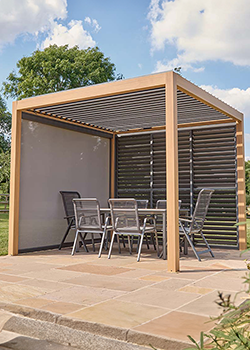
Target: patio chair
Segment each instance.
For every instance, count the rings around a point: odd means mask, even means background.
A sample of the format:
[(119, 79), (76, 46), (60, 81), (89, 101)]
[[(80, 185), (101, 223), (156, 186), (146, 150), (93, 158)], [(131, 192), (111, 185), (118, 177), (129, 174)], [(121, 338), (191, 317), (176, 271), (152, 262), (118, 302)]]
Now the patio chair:
[(112, 226), (113, 232), (108, 257), (110, 259), (113, 246), (115, 236), (117, 236), (119, 242), (119, 237), (124, 235), (128, 237), (128, 242), (129, 246), (130, 254), (132, 254), (130, 236), (135, 236), (140, 237), (140, 241), (138, 251), (137, 261), (140, 261), (141, 250), (144, 236), (145, 233), (152, 232), (155, 234), (157, 245), (157, 252), (158, 250), (158, 242), (156, 228), (153, 224), (147, 225), (147, 221), (151, 219), (150, 217), (145, 217), (142, 225), (140, 225), (140, 221), (138, 211), (138, 202), (134, 199), (109, 199), (109, 203), (111, 211)]
[[(167, 200), (158, 200), (156, 203), (156, 209), (167, 209)], [(181, 207), (181, 203), (182, 201), (180, 200), (178, 201), (179, 205), (179, 211)], [(154, 219), (155, 221), (155, 225), (156, 227), (157, 214)], [(163, 255), (163, 251), (162, 251), (159, 256), (161, 258)]]
[[(60, 251), (71, 229), (75, 229), (75, 218), (72, 199), (76, 198), (80, 198), (81, 197), (79, 192), (75, 191), (60, 191), (60, 193), (62, 197), (63, 204), (65, 212), (65, 215), (64, 219), (66, 219), (68, 225), (65, 233), (61, 242), (59, 246)], [(82, 243), (87, 253), (88, 251), (88, 250), (85, 243), (82, 238)]]
[[(81, 196), (79, 192), (73, 191), (60, 191), (61, 197), (62, 195), (63, 204), (66, 216), (64, 218), (67, 220), (68, 226), (66, 230), (65, 234), (59, 246), (60, 251), (63, 245), (63, 244), (69, 233), (70, 229), (75, 229), (75, 217), (73, 205), (73, 199), (76, 198), (81, 198)], [(81, 239), (81, 244), (82, 242), (84, 248), (88, 253), (88, 250), (83, 238), (80, 235)], [(94, 252), (95, 250), (94, 235), (91, 236), (92, 244), (92, 248)]]
[(98, 256), (100, 259), (101, 255), (103, 246), (107, 230), (111, 230), (111, 226), (107, 226), (110, 218), (108, 215), (103, 226), (101, 220), (100, 208), (100, 204), (96, 198), (86, 198), (88, 199), (80, 198), (75, 199), (73, 201), (74, 212), (75, 216), (76, 230), (75, 238), (72, 251), (72, 255), (74, 255), (76, 248), (77, 244), (78, 236), (84, 233), (83, 242), (85, 239), (87, 234), (90, 233), (93, 235), (96, 234), (101, 234), (101, 243)]
[[(202, 189), (199, 193), (194, 212), (191, 219), (179, 218), (180, 226), (180, 235), (186, 238), (194, 253), (197, 259), (201, 262), (200, 255), (209, 252), (213, 258), (214, 255), (202, 231), (210, 202), (212, 195), (214, 191), (213, 189)], [(207, 248), (206, 250), (201, 251), (197, 251), (194, 244), (194, 235), (199, 235), (201, 236)]]

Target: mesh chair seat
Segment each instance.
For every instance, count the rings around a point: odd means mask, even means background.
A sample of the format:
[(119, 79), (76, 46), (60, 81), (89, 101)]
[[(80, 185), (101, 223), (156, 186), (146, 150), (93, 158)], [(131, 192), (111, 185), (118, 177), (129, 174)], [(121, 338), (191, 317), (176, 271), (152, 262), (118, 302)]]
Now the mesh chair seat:
[(157, 236), (156, 227), (151, 225), (146, 225), (147, 221), (149, 218), (145, 217), (143, 225), (140, 224), (140, 220), (138, 212), (138, 202), (134, 199), (109, 199), (109, 203), (111, 211), (112, 226), (113, 232), (108, 258), (110, 258), (115, 236), (124, 235), (128, 236), (128, 241), (129, 245), (130, 253), (132, 253), (130, 238), (130, 236), (136, 236), (140, 237), (140, 244), (139, 242), (137, 261), (139, 261), (140, 257), (143, 239), (145, 232), (154, 232), (156, 236), (157, 246), (158, 248), (158, 243)]

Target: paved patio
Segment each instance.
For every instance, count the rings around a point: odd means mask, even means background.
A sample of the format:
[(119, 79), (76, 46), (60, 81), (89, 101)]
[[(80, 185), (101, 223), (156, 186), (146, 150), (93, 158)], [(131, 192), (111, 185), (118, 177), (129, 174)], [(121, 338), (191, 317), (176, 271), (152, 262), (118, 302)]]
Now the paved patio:
[[(4, 304), (15, 306), (25, 307), (62, 315), (64, 320), (75, 322), (75, 320), (104, 325), (131, 331), (142, 339), (144, 334), (188, 343), (188, 334), (198, 340), (200, 331), (208, 331), (214, 326), (209, 317), (218, 315), (221, 311), (215, 302), (218, 290), (233, 295), (244, 288), (242, 278), (246, 273), (246, 265), (244, 261), (248, 253), (241, 257), (239, 251), (229, 250), (214, 250), (215, 259), (205, 254), (201, 262), (197, 262), (190, 250), (188, 257), (181, 256), (181, 272), (174, 274), (166, 273), (167, 262), (157, 258), (154, 251), (147, 251), (144, 245), (141, 262), (137, 263), (135, 254), (130, 256), (124, 248), (120, 256), (115, 249), (112, 258), (108, 261), (106, 251), (99, 260), (96, 253), (79, 252), (74, 257), (70, 256), (70, 249), (23, 254), (15, 257), (0, 257), (0, 307), (4, 308)], [(245, 295), (241, 294), (237, 296), (237, 303), (242, 302)]]

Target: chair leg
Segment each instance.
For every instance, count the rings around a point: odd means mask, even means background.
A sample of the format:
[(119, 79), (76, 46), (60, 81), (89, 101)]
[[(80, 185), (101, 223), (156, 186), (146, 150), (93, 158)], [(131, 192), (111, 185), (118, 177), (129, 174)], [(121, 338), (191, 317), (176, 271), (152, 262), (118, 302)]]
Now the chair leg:
[(98, 258), (102, 257), (101, 256), (103, 247), (106, 234), (106, 231), (104, 231), (102, 235), (101, 244), (100, 246)]
[(61, 250), (62, 247), (64, 242), (68, 235), (72, 225), (73, 221), (73, 219), (72, 219), (69, 224), (62, 240), (60, 244), (58, 249)]
[[(137, 262), (141, 261), (140, 260), (140, 258), (142, 246), (144, 235), (143, 233), (140, 237), (140, 242), (138, 252)], [(138, 239), (139, 241), (139, 237), (138, 235)]]
[[(152, 232), (151, 237), (151, 241), (154, 248), (154, 250), (156, 250), (156, 246), (154, 238), (154, 234)], [(158, 240), (158, 235), (157, 237), (157, 242)]]
[(91, 234), (92, 238), (91, 237), (92, 241), (93, 252), (95, 252), (95, 247), (94, 238), (94, 234)]
[(124, 249), (126, 246), (124, 236), (122, 236), (122, 241)]
[[(155, 232), (155, 236), (156, 248), (154, 249), (157, 249), (157, 255), (159, 258), (159, 250), (158, 235), (157, 230), (155, 230), (154, 234)], [(153, 234), (152, 237), (153, 239)]]
[(149, 245), (148, 235), (146, 234), (145, 233), (146, 243), (148, 250), (150, 248)]
[(73, 256), (75, 252), (77, 244), (78, 236), (78, 230), (76, 230), (75, 238), (73, 246), (71, 255)]
[(202, 231), (200, 233), (207, 247), (209, 252), (210, 252), (211, 256), (214, 257), (214, 255), (209, 244), (208, 243)]
[(132, 254), (131, 242), (131, 238), (132, 237), (128, 236), (128, 243), (130, 255)]
[(86, 252), (88, 253), (88, 249), (85, 243), (85, 238), (87, 234), (86, 232), (83, 239), (83, 237), (81, 232), (79, 232), (80, 237), (82, 244), (83, 247)]
[(119, 234), (117, 234), (117, 238), (118, 248), (119, 254), (121, 254), (121, 247), (120, 242), (120, 238)]
[(110, 249), (109, 250), (108, 259), (110, 259), (113, 246), (115, 235), (114, 231), (111, 239)]

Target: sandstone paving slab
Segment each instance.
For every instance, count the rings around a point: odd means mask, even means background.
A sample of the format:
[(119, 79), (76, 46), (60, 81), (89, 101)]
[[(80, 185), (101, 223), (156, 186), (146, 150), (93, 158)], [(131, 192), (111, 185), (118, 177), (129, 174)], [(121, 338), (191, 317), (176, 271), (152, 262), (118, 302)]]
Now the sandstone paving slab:
[(68, 317), (77, 318), (83, 320), (94, 322), (97, 322), (108, 325), (126, 328), (130, 328), (145, 322), (151, 319), (159, 316), (165, 314), (168, 310), (161, 308), (142, 305), (137, 304), (133, 303), (125, 302), (118, 300), (111, 300), (106, 302), (90, 307), (84, 309), (67, 315)]
[(52, 300), (49, 304), (47, 301), (47, 304), (42, 306), (41, 307), (42, 310), (48, 311), (59, 314), (63, 314), (62, 315), (71, 313), (83, 308), (85, 305), (71, 303), (65, 302), (52, 302)]
[[(212, 292), (205, 295), (203, 295), (199, 298), (190, 302), (190, 303), (179, 308), (178, 311), (193, 313), (204, 316), (211, 317), (219, 316), (222, 311), (223, 311), (221, 307), (217, 304), (216, 305), (216, 301), (218, 301), (218, 291), (216, 290)], [(225, 295), (231, 295), (231, 300), (233, 300), (236, 294), (229, 291), (224, 290), (223, 293)], [(241, 297), (240, 294), (237, 298), (236, 302), (239, 303), (243, 301), (242, 299), (241, 301)]]
[(106, 266), (97, 265), (85, 264), (75, 264), (77, 265), (73, 265), (62, 267), (61, 266), (58, 270), (72, 271), (84, 273), (112, 276), (110, 275), (117, 275), (123, 272), (126, 272), (132, 270), (127, 268), (122, 267)]
[(40, 296), (45, 294), (47, 290), (41, 288), (37, 288), (29, 286), (14, 284), (10, 284), (12, 285), (5, 286), (0, 288), (0, 301), (7, 302), (13, 302), (17, 300), (22, 299), (33, 297)]
[(145, 269), (130, 269), (130, 271), (124, 272), (118, 275), (120, 276), (120, 277), (140, 279), (141, 277), (151, 275), (155, 272), (154, 271)]
[(159, 260), (143, 261), (143, 258), (139, 263), (135, 261), (136, 262), (127, 265), (125, 266), (132, 268), (143, 269), (159, 271), (167, 271), (167, 261), (158, 259)]
[(200, 296), (198, 294), (181, 292), (177, 291), (170, 290), (166, 290), (152, 287), (146, 287), (144, 289), (126, 294), (118, 298), (119, 300), (128, 301), (144, 305), (148, 305), (166, 308), (170, 309), (174, 309), (183, 305), (188, 302), (194, 300)]
[(214, 289), (223, 290), (235, 291), (236, 292), (242, 290), (247, 287), (247, 286), (243, 284), (243, 279), (241, 278), (230, 277), (230, 275), (219, 273), (212, 276), (208, 276), (205, 278), (194, 283), (195, 286), (204, 287), (209, 287), (207, 288), (213, 287)]
[(120, 296), (125, 293), (121, 291), (110, 290), (98, 288), (82, 286), (77, 286), (75, 287), (71, 287), (58, 291), (51, 293), (45, 295), (44, 298), (51, 300), (63, 302), (68, 302), (86, 305), (91, 305), (110, 299)]
[(51, 281), (39, 279), (34, 279), (30, 278), (27, 280), (26, 278), (25, 282), (19, 282), (19, 284), (24, 284), (28, 286), (38, 287), (39, 288), (43, 288), (47, 290), (47, 292), (57, 291), (66, 288), (70, 287), (69, 286), (67, 283), (55, 281)]
[(16, 276), (5, 274), (0, 274), (0, 281), (12, 282), (15, 283), (13, 282), (27, 281), (27, 278), (23, 277)]
[(216, 274), (217, 272), (206, 271), (202, 271), (198, 270), (196, 271), (182, 270), (184, 271), (180, 271), (177, 273), (172, 273), (159, 271), (158, 273), (154, 273), (161, 276), (163, 276), (173, 278), (184, 279), (195, 280), (199, 280), (204, 278), (208, 276)]
[(84, 274), (80, 277), (74, 278), (75, 279), (71, 279), (64, 281), (67, 283), (79, 285), (92, 287), (109, 289), (114, 290), (127, 291), (127, 292), (136, 290), (141, 288), (152, 284), (154, 282), (150, 281), (143, 281), (130, 278), (123, 278), (118, 276), (120, 275), (112, 276), (95, 275), (89, 274)]
[(211, 320), (207, 317), (181, 312), (174, 311), (141, 325), (134, 328), (135, 330), (165, 337), (168, 337), (172, 339), (176, 339), (184, 341), (188, 341), (187, 335), (191, 335), (195, 339), (199, 339), (200, 331), (209, 331), (213, 327), (213, 323), (206, 323)]
[(46, 270), (58, 267), (60, 267), (60, 265), (48, 265), (48, 264), (32, 262), (31, 261), (29, 262), (22, 263), (15, 265), (14, 265), (10, 268), (6, 269), (6, 274), (22, 275), (22, 276), (28, 273), (36, 273), (42, 271), (46, 271)]
[(35, 271), (31, 272), (24, 274), (23, 275), (23, 276), (36, 279), (41, 279), (51, 281), (56, 281), (61, 282), (70, 278), (79, 277), (83, 274), (81, 272), (71, 271), (56, 269), (48, 269), (46, 270), (34, 272)]
[(170, 277), (166, 277), (157, 275), (151, 275), (153, 274), (149, 275), (143, 276), (139, 278), (140, 280), (151, 281), (156, 282), (160, 282), (170, 279)]
[(194, 280), (185, 279), (171, 278), (170, 277), (163, 281), (160, 281), (152, 286), (152, 288), (157, 288), (161, 289), (165, 291), (173, 291), (180, 290), (180, 288), (181, 288), (188, 285), (194, 281)]
[(52, 301), (47, 299), (37, 298), (33, 297), (33, 298), (22, 299), (15, 302), (14, 303), (19, 305), (26, 306), (33, 308), (40, 308), (44, 306), (50, 304), (48, 303), (52, 303)]
[(180, 288), (179, 291), (184, 292), (200, 294), (206, 294), (210, 293), (214, 291), (215, 290), (211, 288), (199, 287), (191, 285), (187, 285), (187, 286)]

